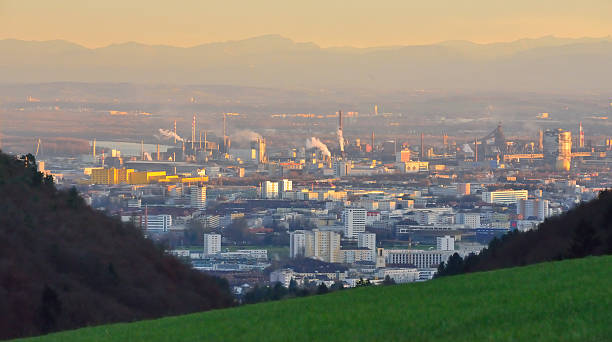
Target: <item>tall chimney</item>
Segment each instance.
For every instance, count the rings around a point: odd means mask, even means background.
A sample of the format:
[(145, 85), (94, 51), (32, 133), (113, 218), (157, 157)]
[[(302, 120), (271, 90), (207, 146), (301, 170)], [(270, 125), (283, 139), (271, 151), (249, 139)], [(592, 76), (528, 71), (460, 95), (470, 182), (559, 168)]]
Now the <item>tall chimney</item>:
[(421, 133), (420, 140), (420, 161), (424, 161), (425, 157), (424, 159), (425, 154), (424, 147), (424, 133)]
[(372, 131), (371, 136), (371, 143), (372, 153), (374, 152), (374, 148), (375, 136), (374, 131)]
[(584, 133), (582, 125), (582, 122), (580, 122), (579, 127), (579, 146), (580, 148), (584, 148), (585, 144)]
[(339, 110), (339, 130), (341, 130), (342, 132), (343, 128), (342, 111), (343, 110)]
[(192, 126), (192, 131), (191, 148), (193, 152), (195, 146), (194, 145), (195, 141), (196, 123), (196, 117), (197, 116), (193, 115)]

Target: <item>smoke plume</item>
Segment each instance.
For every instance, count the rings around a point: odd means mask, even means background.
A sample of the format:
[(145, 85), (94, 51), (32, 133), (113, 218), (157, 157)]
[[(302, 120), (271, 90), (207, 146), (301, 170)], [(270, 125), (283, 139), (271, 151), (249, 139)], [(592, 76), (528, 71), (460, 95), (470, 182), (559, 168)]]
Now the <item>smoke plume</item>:
[(343, 131), (340, 129), (338, 129), (337, 132), (338, 139), (341, 152), (344, 152), (344, 144)]
[(327, 146), (323, 143), (317, 138), (316, 137), (312, 137), (306, 140), (306, 148), (310, 149), (311, 148), (316, 148), (320, 150), (323, 154), (323, 155), (327, 157), (331, 157), (331, 154)]
[(179, 136), (172, 131), (163, 129), (159, 129), (159, 132), (162, 136), (162, 138), (167, 140), (176, 138), (177, 141), (183, 142), (185, 140)]
[(250, 130), (240, 130), (230, 135), (233, 142), (242, 143), (248, 143), (262, 138), (261, 134), (258, 133)]

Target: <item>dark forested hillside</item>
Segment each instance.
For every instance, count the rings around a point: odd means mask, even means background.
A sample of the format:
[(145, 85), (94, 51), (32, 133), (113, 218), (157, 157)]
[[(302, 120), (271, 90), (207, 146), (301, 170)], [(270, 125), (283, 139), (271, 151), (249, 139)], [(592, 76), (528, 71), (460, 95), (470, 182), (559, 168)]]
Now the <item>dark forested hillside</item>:
[(478, 255), (471, 255), (463, 259), (457, 253), (451, 257), (446, 265), (441, 265), (439, 275), (450, 275), (462, 273), (528, 265), (541, 262), (584, 257), (590, 255), (597, 255), (612, 254), (612, 191), (608, 190), (600, 193), (597, 199), (587, 203), (583, 203), (563, 215), (547, 219), (535, 230), (524, 232), (515, 231), (507, 234), (500, 239), (495, 239), (490, 242), (489, 246)]
[(32, 335), (102, 323), (134, 320), (199, 311), (230, 306), (233, 302), (226, 283), (216, 278), (207, 276), (191, 269), (145, 239), (137, 229), (95, 211), (86, 205), (76, 191), (57, 191), (51, 181), (38, 172), (32, 155), (18, 159), (0, 153), (0, 338), (7, 338)]

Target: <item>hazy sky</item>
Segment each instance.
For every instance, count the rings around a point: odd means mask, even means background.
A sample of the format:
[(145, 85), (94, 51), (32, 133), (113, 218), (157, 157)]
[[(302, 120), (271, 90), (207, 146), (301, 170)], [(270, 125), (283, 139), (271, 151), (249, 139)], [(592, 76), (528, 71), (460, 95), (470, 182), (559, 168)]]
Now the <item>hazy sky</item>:
[(241, 39), (266, 34), (279, 34), (298, 41), (311, 41), (323, 46), (337, 46), (341, 45), (364, 46), (431, 43), (446, 40), (462, 39), (477, 42), (508, 41), (521, 38), (553, 35), (565, 37), (604, 36), (612, 34), (612, 0), (353, 0), (349, 1), (317, 0), (296, 1), (288, 0), (247, 0), (243, 1), (181, 0), (172, 1), (134, 0), (0, 0), (0, 39), (11, 38), (30, 40), (64, 39), (92, 47), (128, 41), (156, 44), (191, 46), (207, 42)]

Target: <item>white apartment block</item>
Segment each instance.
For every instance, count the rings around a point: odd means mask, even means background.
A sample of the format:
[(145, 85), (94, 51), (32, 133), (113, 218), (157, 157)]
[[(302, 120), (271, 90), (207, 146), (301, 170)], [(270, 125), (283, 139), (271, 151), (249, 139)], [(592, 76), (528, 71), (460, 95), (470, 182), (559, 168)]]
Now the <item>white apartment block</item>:
[(346, 208), (344, 211), (344, 236), (347, 238), (356, 238), (359, 233), (365, 233), (366, 210), (361, 208)]
[(268, 199), (278, 198), (279, 196), (279, 183), (277, 182), (266, 181), (263, 185), (262, 193), (262, 197)]
[(455, 220), (457, 224), (462, 224), (468, 227), (473, 229), (482, 227), (481, 226), (481, 214), (479, 213), (457, 213), (455, 216)]
[(499, 190), (490, 192), (486, 191), (482, 192), (482, 200), (487, 203), (504, 204), (510, 204), (517, 203), (518, 200), (523, 199), (527, 199), (528, 195), (528, 190)]
[(363, 261), (374, 262), (375, 252), (366, 248), (357, 248), (341, 249), (341, 259), (343, 263), (350, 264)]
[(377, 276), (381, 279), (385, 279), (386, 276), (388, 276), (392, 279), (398, 284), (414, 282), (419, 280), (420, 273), (418, 269), (414, 268), (384, 268), (379, 270)]
[(305, 252), (305, 243), (306, 235), (305, 231), (301, 230), (290, 232), (290, 250), (289, 252), (290, 258), (296, 258), (301, 256), (304, 257), (306, 253)]
[(371, 250), (375, 250), (376, 248), (376, 234), (372, 233), (360, 233), (357, 235), (358, 241), (358, 247), (363, 247), (367, 248)]
[(443, 237), (437, 237), (436, 240), (436, 250), (445, 251), (454, 251), (454, 243), (455, 239), (452, 237), (447, 235)]
[(217, 254), (221, 252), (221, 235), (219, 234), (204, 234), (204, 250), (203, 254), (206, 255), (212, 255)]
[(282, 179), (279, 183), (279, 190), (283, 192), (292, 191), (293, 189), (292, 185), (292, 181), (287, 179)]
[(311, 231), (301, 230), (295, 231), (290, 233), (290, 257), (295, 258), (300, 256), (317, 259), (323, 261), (333, 263), (341, 262), (340, 241), (341, 238), (339, 234), (332, 231), (322, 231), (315, 229)]
[(158, 232), (167, 232), (171, 228), (172, 224), (172, 219), (171, 215), (163, 214), (161, 215), (145, 215), (141, 216), (141, 227), (147, 231)]
[(450, 256), (455, 252), (453, 251), (441, 251), (435, 250), (431, 251), (417, 250), (384, 250), (383, 253), (385, 256), (385, 263), (388, 264), (412, 265), (417, 268), (437, 268), (441, 262), (446, 262)]

